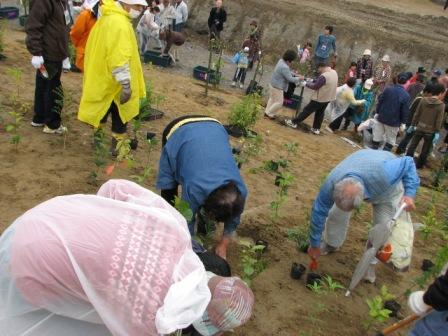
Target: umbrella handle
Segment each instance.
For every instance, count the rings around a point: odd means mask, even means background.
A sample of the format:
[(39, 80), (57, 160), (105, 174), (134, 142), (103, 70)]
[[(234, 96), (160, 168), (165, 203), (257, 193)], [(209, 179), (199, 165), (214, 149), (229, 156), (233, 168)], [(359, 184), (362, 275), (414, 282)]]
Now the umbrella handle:
[(393, 218), (392, 217), (393, 221), (396, 221), (401, 214), (405, 209), (408, 206), (404, 203), (402, 203), (400, 207), (396, 212)]
[(376, 335), (386, 336), (403, 327), (408, 325), (413, 322), (419, 319), (421, 316), (414, 314), (412, 314), (404, 319), (399, 321), (388, 327), (384, 329), (379, 333)]

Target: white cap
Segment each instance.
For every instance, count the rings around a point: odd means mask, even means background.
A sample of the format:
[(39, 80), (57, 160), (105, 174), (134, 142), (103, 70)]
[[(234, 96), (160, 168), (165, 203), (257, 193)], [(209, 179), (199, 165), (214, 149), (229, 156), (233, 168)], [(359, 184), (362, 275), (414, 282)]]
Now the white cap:
[(384, 55), (382, 59), (382, 61), (386, 62), (390, 62), (390, 58), (389, 55)]
[(365, 49), (363, 55), (365, 56), (366, 55), (371, 56), (371, 50), (369, 49)]
[(249, 47), (246, 47), (242, 50), (245, 52), (249, 52)]
[(372, 79), (371, 80), (370, 78), (366, 80), (364, 84), (364, 88), (369, 89), (369, 91), (372, 87), (374, 83)]
[(119, 0), (120, 2), (130, 5), (141, 5), (146, 7), (147, 6), (148, 6), (147, 2), (144, 0)]

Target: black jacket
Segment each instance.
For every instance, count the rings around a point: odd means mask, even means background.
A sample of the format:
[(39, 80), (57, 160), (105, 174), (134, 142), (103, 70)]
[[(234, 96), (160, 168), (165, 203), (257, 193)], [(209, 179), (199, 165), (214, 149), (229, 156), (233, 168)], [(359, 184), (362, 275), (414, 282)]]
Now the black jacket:
[(432, 307), (438, 311), (448, 311), (448, 271), (444, 276), (441, 276), (435, 280), (433, 284), (429, 287), (425, 293), (423, 298), (424, 302)]
[(208, 20), (208, 27), (211, 28), (213, 24), (216, 26), (217, 31), (222, 31), (223, 29), (223, 25), (227, 18), (227, 14), (224, 8), (221, 7), (219, 11), (217, 7), (213, 7), (210, 12), (210, 14)]
[(68, 5), (67, 0), (31, 0), (29, 16), (27, 20), (25, 28), (26, 32), (26, 45), (29, 52), (34, 56), (43, 56), (45, 60), (57, 62), (62, 61), (68, 57), (68, 50), (69, 28), (66, 22), (64, 11), (68, 9)]

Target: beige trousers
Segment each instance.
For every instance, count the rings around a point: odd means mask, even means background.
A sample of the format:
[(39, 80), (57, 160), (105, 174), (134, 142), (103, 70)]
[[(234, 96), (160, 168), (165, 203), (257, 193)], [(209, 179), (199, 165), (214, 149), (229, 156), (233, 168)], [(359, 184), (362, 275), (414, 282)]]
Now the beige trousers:
[(282, 108), (283, 104), (283, 90), (280, 90), (269, 85), (269, 97), (265, 111), (265, 114), (269, 116), (270, 117), (275, 117), (278, 111)]

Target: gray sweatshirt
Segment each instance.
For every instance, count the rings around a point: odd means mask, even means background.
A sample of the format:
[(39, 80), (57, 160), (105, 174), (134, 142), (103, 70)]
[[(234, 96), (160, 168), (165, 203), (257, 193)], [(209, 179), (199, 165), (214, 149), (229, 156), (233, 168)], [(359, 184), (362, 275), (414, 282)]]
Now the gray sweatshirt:
[(270, 82), (271, 86), (275, 88), (280, 90), (287, 91), (289, 82), (297, 84), (301, 81), (298, 77), (294, 77), (287, 63), (281, 58), (276, 65)]

